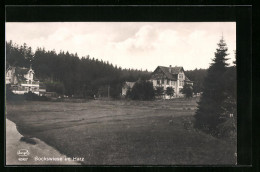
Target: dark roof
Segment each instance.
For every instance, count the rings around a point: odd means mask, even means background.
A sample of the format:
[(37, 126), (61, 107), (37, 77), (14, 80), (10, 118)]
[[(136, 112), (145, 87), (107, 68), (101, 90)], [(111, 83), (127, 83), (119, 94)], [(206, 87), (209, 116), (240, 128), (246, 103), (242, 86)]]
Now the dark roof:
[(30, 70), (27, 68), (25, 68), (15, 67), (15, 73), (14, 74), (17, 78), (18, 82), (21, 82), (25, 80), (24, 75), (25, 74)]
[(156, 71), (159, 69), (163, 72), (168, 79), (173, 80), (177, 80), (177, 76), (180, 71), (181, 71), (182, 67), (171, 67), (171, 71), (170, 73), (170, 69), (169, 71), (170, 67), (158, 66), (152, 74), (152, 76), (155, 72)]
[(188, 82), (192, 82), (186, 75), (185, 77), (185, 81)]
[(16, 69), (15, 73), (16, 71), (16, 74), (23, 75), (27, 73), (29, 73), (27, 72), (31, 69), (27, 68), (24, 68), (16, 67), (15, 71)]
[[(178, 66), (174, 67), (170, 67), (158, 66), (158, 67), (162, 69), (165, 73), (173, 74), (177, 74), (184, 68), (182, 67), (176, 67)], [(171, 69), (171, 73), (169, 71), (169, 69)]]
[[(171, 67), (158, 66), (155, 70), (154, 73), (158, 68), (161, 69), (168, 79), (173, 80), (177, 80), (178, 75), (181, 71), (185, 72), (184, 71), (183, 67), (179, 66)], [(185, 76), (185, 81), (189, 82), (193, 82), (189, 80), (190, 79), (186, 77), (188, 76)]]
[(14, 68), (10, 66), (6, 68), (6, 72), (8, 72), (8, 71), (13, 69)]

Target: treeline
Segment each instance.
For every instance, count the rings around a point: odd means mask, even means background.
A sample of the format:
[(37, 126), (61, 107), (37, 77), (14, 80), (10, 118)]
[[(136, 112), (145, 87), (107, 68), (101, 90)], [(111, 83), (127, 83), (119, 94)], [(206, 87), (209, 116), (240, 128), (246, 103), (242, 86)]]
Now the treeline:
[(99, 60), (94, 58), (90, 58), (90, 56), (79, 58), (77, 54), (61, 51), (57, 54), (55, 50), (47, 51), (43, 48), (39, 48), (33, 53), (32, 49), (25, 44), (21, 46), (19, 46), (11, 41), (6, 43), (6, 62), (7, 66), (25, 67), (29, 68), (31, 64), (35, 72), (36, 76), (44, 85), (48, 91), (54, 91), (61, 95), (81, 97), (105, 96), (118, 97), (120, 96), (122, 83), (125, 81), (135, 81), (139, 79), (147, 79), (151, 76), (147, 70), (145, 71), (129, 69), (123, 69), (106, 61)]
[[(77, 54), (61, 51), (58, 54), (55, 50), (47, 51), (43, 48), (37, 48), (35, 52), (31, 51), (33, 49), (25, 44), (19, 46), (11, 41), (6, 43), (6, 62), (7, 66), (24, 67), (29, 68), (31, 64), (35, 72), (37, 78), (41, 81), (41, 85), (45, 86), (48, 92), (55, 92), (62, 95), (81, 97), (105, 96), (118, 97), (121, 92), (122, 83), (125, 81), (133, 82), (139, 79), (149, 79), (151, 72), (131, 69), (123, 69), (106, 61), (98, 60), (93, 57), (87, 56), (80, 58)], [(193, 93), (199, 93), (203, 91), (203, 81), (207, 73), (207, 69), (197, 69), (186, 71), (185, 72), (189, 79), (193, 81)]]
[(197, 68), (194, 70), (189, 70), (185, 71), (186, 76), (192, 81), (193, 81), (193, 92), (195, 93), (199, 93), (203, 91), (203, 83), (205, 78), (207, 74), (207, 69), (197, 69)]

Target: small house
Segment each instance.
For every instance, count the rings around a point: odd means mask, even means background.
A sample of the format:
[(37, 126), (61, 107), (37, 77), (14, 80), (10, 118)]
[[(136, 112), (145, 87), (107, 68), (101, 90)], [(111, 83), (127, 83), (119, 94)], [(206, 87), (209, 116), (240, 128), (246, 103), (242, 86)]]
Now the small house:
[(125, 82), (122, 87), (122, 91), (121, 95), (124, 96), (126, 96), (127, 92), (127, 91), (132, 89), (135, 83), (136, 82)]

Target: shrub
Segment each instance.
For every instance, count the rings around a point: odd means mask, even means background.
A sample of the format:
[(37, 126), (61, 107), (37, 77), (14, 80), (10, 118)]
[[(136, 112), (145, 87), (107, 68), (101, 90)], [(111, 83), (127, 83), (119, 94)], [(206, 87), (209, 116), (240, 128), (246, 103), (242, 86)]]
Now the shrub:
[(111, 84), (110, 89), (110, 95), (111, 97), (116, 99), (120, 97), (120, 95), (122, 88), (121, 90), (122, 87), (120, 83), (114, 83), (116, 84)]
[(132, 89), (132, 90), (127, 93), (130, 98), (134, 100), (153, 100), (155, 98), (155, 94), (152, 83), (148, 81), (141, 80), (141, 81), (136, 82)]
[(8, 83), (8, 85), (6, 85), (6, 100), (9, 101), (20, 101), (24, 100), (24, 96), (22, 95), (18, 95), (13, 93), (11, 89), (11, 87)]
[(224, 138), (228, 138), (232, 140), (236, 140), (237, 136), (237, 132), (236, 121), (234, 117), (230, 117), (232, 118), (229, 118), (224, 122), (218, 125), (217, 128), (218, 132), (218, 136)]
[(219, 137), (227, 138), (236, 139), (237, 125), (237, 113), (236, 104), (237, 106), (236, 99), (233, 97), (227, 97), (225, 101), (222, 103), (221, 107), (223, 112), (221, 113), (220, 118), (222, 118), (223, 122), (217, 126), (218, 136)]
[(155, 92), (156, 96), (157, 96), (161, 98), (164, 94), (164, 90), (163, 87), (158, 86), (158, 88), (157, 86)]
[(45, 82), (44, 84), (46, 87), (46, 91), (49, 92), (55, 92), (62, 95), (65, 93), (65, 88), (63, 83), (59, 82)]
[(174, 89), (171, 87), (167, 87), (166, 92), (166, 94), (170, 96), (170, 99), (174, 94)]
[(193, 93), (193, 90), (192, 85), (188, 84), (185, 84), (183, 88), (183, 89), (180, 90), (181, 93), (185, 94), (185, 97), (188, 98), (192, 97)]
[(50, 99), (44, 96), (38, 96), (37, 94), (30, 92), (26, 93), (25, 92), (24, 96), (26, 100), (31, 101), (47, 101)]

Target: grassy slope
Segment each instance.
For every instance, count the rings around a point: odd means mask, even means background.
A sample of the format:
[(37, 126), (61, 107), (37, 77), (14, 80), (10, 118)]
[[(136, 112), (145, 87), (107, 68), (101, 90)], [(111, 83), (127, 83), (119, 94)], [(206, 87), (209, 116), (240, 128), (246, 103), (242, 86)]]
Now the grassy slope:
[(189, 100), (177, 99), (172, 101), (155, 101), (149, 102), (127, 101), (90, 101), (85, 103), (41, 102), (26, 102), (18, 104), (7, 103), (7, 118), (13, 121), (17, 124), (19, 130), (22, 134), (39, 138), (60, 151), (60, 152), (72, 157), (85, 157), (85, 164), (111, 164), (115, 165), (134, 164), (172, 164), (177, 165), (186, 164), (190, 165), (195, 164), (235, 164), (234, 154), (236, 146), (192, 129), (190, 130), (184, 128), (184, 120), (191, 119), (196, 107), (196, 100)]

